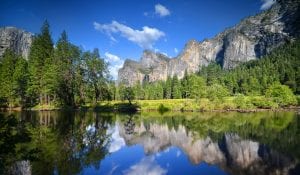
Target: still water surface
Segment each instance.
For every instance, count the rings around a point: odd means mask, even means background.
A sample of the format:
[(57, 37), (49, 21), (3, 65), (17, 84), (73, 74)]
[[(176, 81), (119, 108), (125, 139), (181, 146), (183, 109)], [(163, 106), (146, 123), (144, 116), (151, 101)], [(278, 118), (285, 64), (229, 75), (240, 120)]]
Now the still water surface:
[(123, 174), (137, 175), (148, 174), (156, 175), (165, 174), (214, 174), (218, 175), (227, 174), (300, 174), (300, 139), (299, 115), (295, 112), (268, 112), (244, 114), (238, 113), (169, 113), (161, 114), (157, 113), (125, 114), (86, 112), (51, 112), (33, 112), (13, 113), (14, 117), (7, 113), (1, 113), (0, 118), (0, 174), (15, 173), (21, 172), (31, 174)]

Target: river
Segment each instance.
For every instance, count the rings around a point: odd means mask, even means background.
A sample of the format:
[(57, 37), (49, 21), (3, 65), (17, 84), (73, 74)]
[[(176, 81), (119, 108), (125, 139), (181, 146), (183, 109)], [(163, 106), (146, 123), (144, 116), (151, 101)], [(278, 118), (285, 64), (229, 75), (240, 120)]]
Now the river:
[(17, 112), (0, 114), (0, 174), (39, 174), (43, 175), (52, 174), (122, 174), (135, 175), (150, 174), (154, 175), (167, 174), (208, 174), (212, 175), (235, 174), (300, 174), (300, 116), (295, 112), (273, 112), (239, 113), (235, 112), (221, 113), (154, 113), (150, 112), (133, 114), (87, 112), (53, 111), (45, 111), (43, 112)]

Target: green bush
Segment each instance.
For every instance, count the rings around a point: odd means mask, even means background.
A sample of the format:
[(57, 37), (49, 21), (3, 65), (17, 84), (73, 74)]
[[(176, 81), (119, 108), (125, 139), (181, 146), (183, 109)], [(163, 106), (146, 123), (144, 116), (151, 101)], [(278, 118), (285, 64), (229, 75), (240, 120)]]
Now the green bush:
[(234, 102), (235, 103), (237, 108), (240, 109), (252, 109), (254, 107), (250, 100), (246, 98), (243, 94), (239, 94), (235, 97)]
[(281, 85), (280, 83), (275, 83), (269, 87), (268, 88), (265, 93), (266, 97), (272, 98), (274, 102), (278, 103), (278, 105), (282, 106), (295, 105), (297, 104), (297, 100), (295, 95), (294, 95), (292, 91), (289, 87), (285, 85)]
[(163, 114), (164, 113), (170, 110), (170, 109), (166, 107), (161, 103), (158, 108), (159, 113)]
[(272, 99), (264, 97), (253, 97), (251, 100), (253, 105), (257, 107), (257, 108), (270, 109), (278, 108), (278, 104), (272, 101)]

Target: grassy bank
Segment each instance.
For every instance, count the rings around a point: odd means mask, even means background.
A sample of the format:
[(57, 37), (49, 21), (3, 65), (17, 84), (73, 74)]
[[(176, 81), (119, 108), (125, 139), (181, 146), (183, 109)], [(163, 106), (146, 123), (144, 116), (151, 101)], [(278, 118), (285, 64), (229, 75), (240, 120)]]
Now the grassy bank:
[[(227, 97), (222, 99), (214, 100), (210, 100), (206, 98), (202, 98), (197, 100), (193, 99), (174, 99), (152, 100), (136, 100), (132, 102), (138, 110), (145, 111), (151, 111), (155, 110), (163, 112), (170, 111), (252, 111), (269, 110), (273, 110), (287, 108), (293, 108), (296, 106), (283, 106), (278, 103), (274, 102), (274, 100), (263, 96), (256, 96), (252, 97), (246, 96), (237, 96), (233, 97)], [(103, 102), (99, 103), (97, 107), (100, 109), (111, 109), (117, 110), (119, 106), (125, 105), (123, 104), (127, 102), (117, 101), (112, 101), (108, 102)]]
[[(73, 109), (77, 109), (92, 110), (108, 112), (124, 112), (147, 111), (157, 111), (161, 112), (174, 111), (188, 111), (192, 112), (203, 111), (235, 111), (246, 112), (266, 110), (274, 110), (294, 108), (297, 106), (283, 106), (278, 103), (273, 99), (262, 96), (235, 96), (233, 97), (227, 97), (220, 99), (215, 100), (211, 100), (207, 98), (195, 99), (173, 99), (151, 100), (134, 100), (131, 105), (126, 101), (103, 101), (96, 104), (87, 104), (83, 106), (72, 108), (61, 107), (50, 105), (38, 105), (26, 110), (35, 110), (39, 111), (46, 110)], [(18, 111), (22, 110), (19, 106), (18, 108), (6, 109), (7, 110), (14, 110)], [(298, 96), (298, 108), (300, 103), (300, 96)]]

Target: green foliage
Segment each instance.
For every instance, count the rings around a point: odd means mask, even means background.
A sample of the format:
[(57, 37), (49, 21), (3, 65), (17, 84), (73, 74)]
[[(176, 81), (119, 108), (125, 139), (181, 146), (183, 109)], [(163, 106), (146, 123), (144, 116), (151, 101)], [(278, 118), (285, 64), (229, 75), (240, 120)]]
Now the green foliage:
[(294, 95), (292, 91), (289, 87), (285, 85), (281, 85), (280, 83), (275, 83), (269, 87), (266, 91), (266, 94), (265, 92), (266, 97), (270, 97), (271, 98), (277, 103), (281, 106), (295, 105), (297, 104), (297, 100), (295, 95)]
[(170, 110), (170, 109), (166, 107), (161, 103), (158, 108), (158, 111), (162, 114)]
[(253, 108), (253, 104), (251, 103), (250, 99), (246, 98), (243, 94), (239, 94), (235, 97), (234, 101), (238, 109), (251, 109)]
[(202, 77), (194, 75), (193, 73), (189, 78), (190, 95), (190, 97), (196, 99), (200, 99), (201, 97), (205, 97), (206, 95), (207, 88), (205, 82), (205, 81)]
[(29, 62), (28, 66), (29, 74), (29, 85), (27, 91), (28, 95), (31, 97), (31, 101), (35, 105), (38, 100), (39, 97), (39, 103), (43, 103), (42, 98), (44, 85), (42, 81), (43, 79), (43, 75), (45, 72), (44, 68), (45, 64), (45, 60), (52, 57), (53, 55), (53, 44), (50, 33), (49, 25), (47, 21), (45, 21), (41, 29), (41, 33), (35, 37), (31, 46), (29, 57)]
[(222, 101), (224, 97), (228, 96), (229, 94), (228, 90), (227, 89), (227, 88), (222, 85), (218, 84), (213, 84), (210, 86), (208, 86), (207, 92), (207, 96), (209, 99), (214, 101), (215, 100), (220, 100)]
[(177, 75), (175, 75), (172, 80), (172, 99), (178, 99), (182, 98), (182, 92), (181, 94), (182, 89), (181, 88), (181, 84), (179, 80), (178, 79)]
[(164, 98), (169, 99), (171, 99), (172, 95), (172, 78), (169, 76), (168, 76), (166, 81), (164, 85)]
[(0, 60), (0, 76), (1, 80), (0, 85), (0, 105), (6, 107), (29, 107), (38, 106), (36, 107), (47, 106), (54, 109), (57, 106), (65, 106), (72, 107), (93, 101), (95, 103), (100, 100), (116, 98), (116, 88), (110, 83), (108, 83), (108, 76), (107, 63), (101, 58), (97, 49), (92, 52), (87, 51), (83, 53), (78, 47), (69, 42), (66, 31), (62, 32), (61, 36), (56, 44), (55, 49), (51, 37), (49, 23), (45, 21), (39, 34), (34, 38), (30, 51), (28, 61), (16, 55), (8, 49)]
[(134, 91), (132, 87), (124, 87), (123, 89), (122, 87), (120, 94), (121, 92), (121, 99), (124, 100), (128, 100), (129, 104), (132, 104), (132, 100), (133, 100), (135, 96)]

